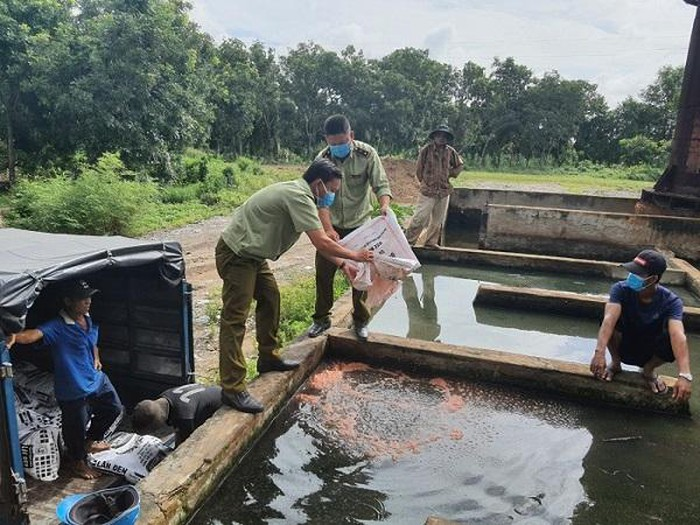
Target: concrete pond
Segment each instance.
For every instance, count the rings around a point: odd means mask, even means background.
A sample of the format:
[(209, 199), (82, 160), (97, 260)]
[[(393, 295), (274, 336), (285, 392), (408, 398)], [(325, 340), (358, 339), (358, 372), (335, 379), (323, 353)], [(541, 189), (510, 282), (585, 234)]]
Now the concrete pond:
[[(484, 218), (492, 204), (451, 207), (445, 238), (475, 217), (466, 209), (479, 209), (479, 227), (463, 235), (468, 241), (440, 250), (416, 250), (423, 265), (373, 316), (369, 341), (359, 343), (349, 329), (349, 297), (342, 297), (335, 307), (333, 330), (316, 340), (302, 338), (286, 349), (286, 355), (303, 360), (295, 372), (267, 374), (251, 383), (250, 392), (265, 403), (266, 411), (256, 416), (222, 408), (140, 483), (143, 523), (158, 524), (369, 523), (664, 523), (694, 522), (700, 509), (695, 496), (700, 486), (700, 425), (691, 416), (700, 406), (698, 393), (687, 405), (651, 393), (634, 368), (626, 369), (612, 383), (596, 381), (587, 370), (609, 285), (625, 276), (618, 265), (651, 237), (634, 239), (625, 247), (615, 239), (587, 259), (567, 247), (578, 240), (557, 234), (560, 248), (551, 253), (530, 242), (531, 254), (484, 249)], [(663, 281), (685, 299), (693, 372), (700, 375), (700, 360), (694, 359), (700, 346), (700, 271), (668, 251), (671, 266)], [(603, 214), (634, 215), (629, 202), (605, 202)], [(673, 224), (696, 235), (694, 220), (668, 218)], [(533, 195), (528, 203), (503, 202), (491, 194), (493, 206), (533, 207)], [(554, 205), (584, 209), (592, 205), (565, 198)], [(661, 369), (668, 386), (674, 386), (675, 367)], [(686, 243), (681, 250), (692, 254), (695, 247)]]

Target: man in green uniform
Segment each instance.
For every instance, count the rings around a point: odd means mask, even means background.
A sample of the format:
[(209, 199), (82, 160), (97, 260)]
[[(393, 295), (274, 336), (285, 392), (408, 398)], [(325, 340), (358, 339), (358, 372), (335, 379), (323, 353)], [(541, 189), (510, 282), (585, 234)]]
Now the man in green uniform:
[[(333, 115), (324, 122), (324, 133), (327, 146), (316, 157), (331, 160), (344, 174), (337, 199), (328, 207), (320, 206), (319, 215), (325, 231), (332, 239), (337, 240), (344, 237), (369, 220), (373, 210), (370, 189), (378, 199), (381, 213), (386, 215), (392, 197), (387, 177), (378, 154), (372, 146), (355, 139), (348, 120), (344, 115)], [(317, 337), (330, 327), (330, 314), (333, 303), (333, 283), (337, 267), (317, 251), (316, 258), (316, 303), (313, 323), (308, 332), (309, 337)], [(353, 289), (353, 313), (354, 329), (359, 339), (366, 340), (368, 336), (367, 326), (370, 316), (370, 312), (365, 303), (366, 293)]]
[(218, 273), (223, 280), (222, 296), (223, 306), (220, 322), (220, 378), (223, 403), (245, 412), (255, 413), (263, 411), (263, 406), (246, 391), (246, 363), (242, 348), (245, 331), (245, 322), (253, 299), (257, 301), (255, 314), (259, 357), (257, 367), (259, 373), (291, 370), (300, 364), (283, 360), (279, 353), (278, 331), (280, 308), (280, 296), (277, 284), (266, 260), (276, 260), (297, 241), (302, 232), (306, 233), (320, 254), (328, 259), (329, 264), (340, 267), (351, 280), (354, 276), (352, 269), (345, 265), (343, 259), (367, 262), (373, 260), (373, 253), (367, 250), (356, 252), (345, 249), (326, 234), (319, 219), (316, 202), (331, 202), (335, 193), (340, 187), (343, 174), (331, 161), (321, 159), (313, 162), (301, 179), (271, 185), (257, 192), (235, 211), (231, 222), (222, 234), (216, 248), (216, 264)]

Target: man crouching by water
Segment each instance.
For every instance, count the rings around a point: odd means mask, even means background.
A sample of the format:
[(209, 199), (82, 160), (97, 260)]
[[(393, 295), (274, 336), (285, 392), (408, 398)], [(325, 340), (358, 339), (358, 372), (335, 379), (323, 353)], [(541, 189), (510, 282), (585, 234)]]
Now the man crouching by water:
[[(613, 285), (598, 335), (597, 345), (589, 368), (597, 379), (612, 381), (615, 375), (621, 371), (621, 363), (639, 366), (643, 376), (654, 394), (665, 394), (669, 388), (658, 376), (655, 370), (664, 363), (677, 361), (678, 378), (673, 394), (673, 399), (682, 402), (690, 399), (693, 379), (690, 369), (689, 349), (682, 320), (683, 312), (683, 303), (677, 295), (658, 283), (667, 267), (666, 261), (663, 255), (653, 250), (644, 250), (631, 262), (622, 265), (629, 273), (628, 278)], [(605, 352), (606, 346), (611, 356), (611, 362), (607, 366)]]

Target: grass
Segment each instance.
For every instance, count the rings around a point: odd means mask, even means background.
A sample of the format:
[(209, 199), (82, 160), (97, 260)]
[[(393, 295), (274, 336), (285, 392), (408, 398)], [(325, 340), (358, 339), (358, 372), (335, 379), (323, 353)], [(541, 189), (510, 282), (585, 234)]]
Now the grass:
[[(280, 288), (281, 302), (280, 324), (278, 336), (280, 347), (284, 347), (304, 333), (310, 324), (315, 305), (315, 276), (300, 278), (293, 283)], [(213, 339), (218, 335), (218, 324), (222, 308), (221, 297), (221, 288), (219, 287), (209, 293), (208, 301), (205, 311), (209, 321), (209, 337)], [(350, 289), (350, 285), (339, 271), (336, 275), (334, 290), (334, 301)], [(245, 380), (249, 381), (257, 376), (257, 356), (246, 357), (247, 376)], [(255, 310), (254, 300), (248, 317), (252, 317)]]
[(593, 173), (517, 173), (474, 171), (465, 171), (456, 178), (454, 183), (456, 187), (472, 188), (487, 187), (491, 185), (512, 187), (525, 186), (530, 187), (534, 186), (551, 191), (563, 191), (568, 193), (601, 194), (612, 192), (628, 192), (632, 194), (639, 194), (641, 190), (653, 187), (653, 181), (643, 181), (612, 177), (602, 177)]

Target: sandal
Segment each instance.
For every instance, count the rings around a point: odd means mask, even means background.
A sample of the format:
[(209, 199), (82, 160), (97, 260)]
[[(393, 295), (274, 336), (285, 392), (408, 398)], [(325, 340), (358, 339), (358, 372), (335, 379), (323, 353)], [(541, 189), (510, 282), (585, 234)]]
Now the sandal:
[(647, 376), (643, 375), (652, 392), (656, 395), (663, 395), (668, 394), (669, 388), (661, 378), (657, 375), (651, 376)]

